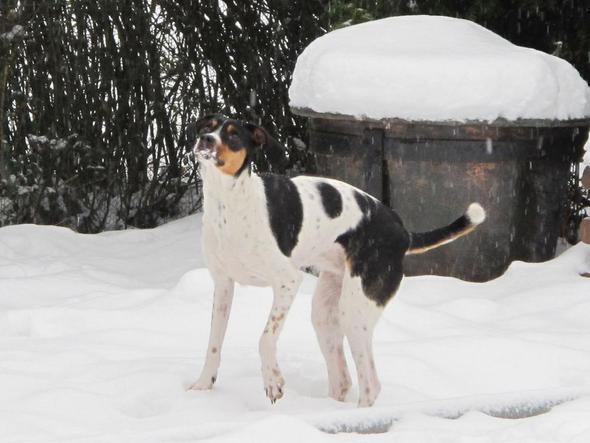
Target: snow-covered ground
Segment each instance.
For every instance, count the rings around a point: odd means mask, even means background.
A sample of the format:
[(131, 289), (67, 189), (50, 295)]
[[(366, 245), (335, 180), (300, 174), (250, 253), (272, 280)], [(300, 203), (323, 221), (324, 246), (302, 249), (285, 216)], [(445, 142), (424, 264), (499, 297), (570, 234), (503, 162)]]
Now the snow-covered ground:
[[(202, 259), (199, 246), (200, 217), (192, 216), (152, 230), (82, 235), (57, 227), (15, 226), (0, 229), (0, 442), (183, 442), (202, 440), (219, 442), (382, 441), (411, 442), (590, 442), (590, 280), (578, 274), (590, 271), (590, 246), (575, 245), (553, 261), (543, 264), (514, 263), (503, 277), (481, 285), (442, 277), (408, 277), (376, 329), (375, 354), (384, 389), (374, 408), (357, 410), (353, 401), (342, 404), (327, 398), (327, 376), (310, 321), (310, 301), (315, 278), (307, 277), (290, 314), (279, 344), (279, 360), (287, 382), (285, 397), (273, 406), (264, 395), (256, 346), (270, 306), (270, 290), (239, 286), (231, 317), (218, 381), (212, 392), (184, 391), (201, 370), (208, 334), (212, 285)], [(387, 433), (370, 435), (321, 433), (347, 428), (383, 431), (393, 424)], [(544, 414), (522, 419), (505, 419), (497, 416), (522, 416), (549, 410)]]
[(417, 15), (385, 18), (332, 31), (314, 40), (298, 58), (289, 92), (291, 106), (321, 112), (336, 113), (360, 117), (437, 121), (516, 119), (572, 119), (590, 117), (590, 90), (587, 83), (566, 60), (532, 49), (516, 46), (493, 32), (471, 21), (450, 17)]

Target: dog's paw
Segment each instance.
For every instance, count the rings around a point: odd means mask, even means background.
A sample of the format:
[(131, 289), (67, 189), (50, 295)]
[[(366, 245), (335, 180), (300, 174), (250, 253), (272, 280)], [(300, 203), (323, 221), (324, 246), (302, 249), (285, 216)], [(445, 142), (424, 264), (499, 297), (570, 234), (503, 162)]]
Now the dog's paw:
[(284, 393), (283, 389), (284, 383), (284, 379), (280, 376), (273, 377), (265, 382), (265, 391), (266, 395), (270, 400), (272, 405), (278, 400), (283, 397)]
[(285, 383), (281, 378), (280, 383), (273, 383), (269, 384), (264, 387), (264, 392), (266, 392), (266, 395), (270, 401), (274, 405), (277, 401), (283, 397), (283, 386)]
[(214, 384), (216, 380), (216, 376), (201, 376), (199, 379), (188, 387), (187, 390), (208, 390), (212, 389)]

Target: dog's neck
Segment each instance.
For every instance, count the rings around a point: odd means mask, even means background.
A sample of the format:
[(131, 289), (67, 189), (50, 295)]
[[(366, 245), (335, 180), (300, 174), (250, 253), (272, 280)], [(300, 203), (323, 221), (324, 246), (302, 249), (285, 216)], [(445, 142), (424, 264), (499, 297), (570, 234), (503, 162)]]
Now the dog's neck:
[(200, 165), (203, 184), (203, 193), (205, 200), (205, 206), (207, 205), (206, 200), (209, 198), (228, 203), (233, 202), (238, 203), (247, 199), (252, 193), (253, 189), (253, 185), (258, 176), (247, 168), (241, 172), (238, 176), (233, 176), (223, 173), (213, 165), (209, 163), (204, 163)]

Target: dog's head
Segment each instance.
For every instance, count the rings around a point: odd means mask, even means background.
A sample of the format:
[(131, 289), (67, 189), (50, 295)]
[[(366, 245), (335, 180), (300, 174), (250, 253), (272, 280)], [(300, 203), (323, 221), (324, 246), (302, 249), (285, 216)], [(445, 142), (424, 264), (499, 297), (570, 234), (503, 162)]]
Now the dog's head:
[(195, 153), (200, 163), (207, 163), (217, 168), (220, 172), (232, 176), (239, 176), (244, 170), (248, 170), (251, 162), (256, 156), (256, 150), (262, 149), (271, 164), (275, 164), (279, 167), (284, 167), (285, 156), (284, 149), (277, 141), (272, 138), (264, 128), (253, 124), (231, 119), (218, 114), (205, 116), (196, 122), (197, 142), (195, 146)]

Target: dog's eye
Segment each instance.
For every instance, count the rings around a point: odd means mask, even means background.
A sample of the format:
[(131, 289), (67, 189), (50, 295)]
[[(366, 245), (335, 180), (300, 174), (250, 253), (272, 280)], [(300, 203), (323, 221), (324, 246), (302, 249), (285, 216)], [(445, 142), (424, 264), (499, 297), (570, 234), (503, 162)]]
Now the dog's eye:
[(240, 138), (238, 134), (236, 133), (230, 133), (229, 132), (228, 137), (229, 142), (234, 143), (236, 143), (240, 141)]
[(233, 149), (237, 149), (241, 148), (242, 144), (242, 143), (241, 139), (237, 133), (232, 133), (228, 134), (227, 144)]

